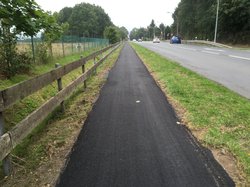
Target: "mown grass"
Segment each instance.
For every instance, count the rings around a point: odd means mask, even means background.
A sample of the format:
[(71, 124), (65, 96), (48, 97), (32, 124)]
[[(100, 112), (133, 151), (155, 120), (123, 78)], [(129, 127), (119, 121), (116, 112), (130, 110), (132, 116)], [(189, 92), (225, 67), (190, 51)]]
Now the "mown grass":
[[(57, 83), (55, 82), (40, 90), (36, 93), (29, 96), (19, 102), (18, 102), (4, 111), (5, 123), (5, 131), (9, 130), (14, 126), (37, 108), (43, 103), (53, 96), (57, 93)], [(13, 85), (29, 79), (38, 75), (42, 74), (51, 70), (55, 67), (55, 63), (60, 63), (58, 64), (64, 65), (76, 60), (80, 59), (80, 56), (86, 56), (95, 51), (93, 49), (91, 50), (83, 52), (85, 53), (71, 55), (63, 58), (56, 59), (50, 63), (46, 64), (43, 64), (35, 66), (30, 75), (17, 75), (10, 79), (0, 80), (0, 89), (4, 89)], [(63, 86), (67, 85), (81, 74), (82, 72), (81, 68), (78, 68), (62, 78)], [(88, 61), (86, 65), (86, 70), (92, 66), (92, 62)]]
[[(15, 148), (12, 154), (16, 156), (22, 160), (26, 160), (28, 162), (22, 163), (18, 158), (13, 160), (19, 164), (23, 164), (25, 168), (29, 170), (35, 168), (41, 160), (41, 159), (47, 155), (46, 151), (47, 149), (48, 141), (55, 139), (58, 141), (63, 143), (65, 138), (68, 134), (67, 130), (61, 132), (60, 136), (53, 136), (47, 137), (39, 143), (36, 142), (36, 140), (40, 139), (42, 134), (46, 137), (46, 131), (48, 124), (50, 124), (54, 121), (62, 119), (66, 116), (70, 115), (70, 118), (72, 118), (72, 114), (79, 117), (75, 120), (79, 120), (84, 121), (80, 117), (86, 116), (87, 112), (91, 109), (93, 103), (91, 94), (96, 94), (100, 89), (99, 85), (104, 82), (105, 78), (99, 79), (94, 76), (87, 81), (88, 85), (88, 94), (82, 94), (84, 89), (80, 86), (74, 94), (66, 101), (66, 108), (73, 102), (75, 97), (83, 95), (91, 98), (84, 98), (84, 100), (90, 100), (92, 101), (86, 102), (87, 106), (82, 106), (87, 111), (83, 111), (84, 115), (79, 114), (80, 108), (76, 111), (70, 111), (69, 113), (61, 114), (59, 108), (55, 110), (52, 114), (48, 116), (46, 120), (41, 124), (19, 145)], [(46, 101), (57, 93), (57, 83), (55, 82), (22, 100), (4, 111), (5, 123), (5, 131), (9, 130), (22, 120), (29, 114), (44, 103)], [(78, 68), (62, 78), (63, 86), (67, 85), (78, 77), (82, 74), (82, 69)], [(103, 69), (108, 68), (114, 63), (119, 54), (119, 50), (116, 50), (116, 52), (104, 62), (104, 65), (101, 65), (98, 71)], [(79, 54), (60, 59), (55, 62), (64, 65), (71, 62), (75, 60), (79, 59)], [(41, 74), (52, 69), (54, 66), (54, 62), (43, 66), (37, 67), (37, 74)], [(89, 61), (86, 65), (86, 71), (93, 65), (93, 61)], [(6, 84), (5, 85), (13, 84), (16, 83), (12, 81), (16, 78), (9, 81), (3, 80)], [(4, 177), (3, 176), (2, 170), (0, 170), (0, 178)], [(84, 53), (84, 56), (92, 52), (91, 51)], [(25, 80), (32, 77), (27, 76), (23, 79)], [(20, 82), (19, 78), (16, 82)], [(108, 59), (110, 62), (107, 63)], [(94, 89), (90, 89), (94, 87)]]
[(232, 153), (237, 159), (242, 167), (248, 181), (250, 181), (250, 101), (224, 87), (193, 72), (187, 69), (182, 67), (176, 63), (165, 58), (136, 44), (131, 44), (141, 58), (149, 69), (155, 76), (158, 81), (162, 84), (167, 95), (173, 99), (180, 107), (184, 112), (183, 118), (191, 130), (200, 130), (205, 133), (202, 137), (203, 143), (218, 148), (224, 148)]
[(55, 64), (58, 63), (62, 65), (65, 65), (76, 60), (79, 60), (81, 56), (86, 56), (99, 49), (91, 49), (84, 52), (70, 55), (69, 55), (65, 57), (60, 57), (52, 59), (51, 62), (50, 62), (46, 64), (32, 64), (33, 67), (32, 68), (29, 74), (19, 74), (14, 76), (9, 79), (0, 79), (0, 90), (2, 90), (9, 87), (13, 85), (29, 79), (47, 72), (55, 68)]

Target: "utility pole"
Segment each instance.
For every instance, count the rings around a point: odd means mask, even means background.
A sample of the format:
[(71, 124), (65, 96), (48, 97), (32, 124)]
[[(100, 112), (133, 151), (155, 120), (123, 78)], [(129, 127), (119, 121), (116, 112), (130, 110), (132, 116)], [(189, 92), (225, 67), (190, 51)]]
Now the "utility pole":
[(217, 7), (216, 16), (215, 29), (214, 39), (214, 43), (216, 43), (217, 37), (218, 21), (219, 7), (219, 2), (220, 4), (219, 0), (217, 0)]

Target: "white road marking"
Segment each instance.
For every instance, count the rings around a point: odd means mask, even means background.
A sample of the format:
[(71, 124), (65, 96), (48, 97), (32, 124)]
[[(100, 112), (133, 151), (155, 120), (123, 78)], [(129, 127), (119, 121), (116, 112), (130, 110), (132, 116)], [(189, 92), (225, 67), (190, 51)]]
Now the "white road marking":
[(248, 60), (250, 60), (250, 58), (243, 57), (239, 56), (229, 55), (229, 57), (241, 59)]
[(224, 50), (217, 49), (209, 48), (204, 48), (205, 50), (214, 51), (223, 52)]
[(220, 53), (208, 51), (202, 50), (201, 52), (212, 54), (219, 55)]
[(190, 48), (182, 47), (178, 47), (180, 46), (176, 47), (177, 48), (185, 49), (188, 50), (193, 51), (197, 51), (197, 49)]

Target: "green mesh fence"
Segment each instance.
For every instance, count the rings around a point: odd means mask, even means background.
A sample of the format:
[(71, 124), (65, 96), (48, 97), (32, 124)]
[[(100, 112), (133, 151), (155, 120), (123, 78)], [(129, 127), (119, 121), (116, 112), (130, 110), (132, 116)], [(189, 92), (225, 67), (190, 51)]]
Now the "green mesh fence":
[[(50, 49), (46, 48), (46, 43), (40, 38), (33, 38), (33, 42), (32, 41), (32, 39), (18, 40), (17, 45), (17, 49), (20, 51), (28, 52), (32, 55), (34, 59), (37, 59), (38, 54), (39, 56), (43, 55), (45, 49), (47, 55), (48, 54), (54, 57), (61, 57), (74, 54), (83, 52), (92, 49), (97, 49), (102, 48), (110, 44), (108, 39), (95, 38), (91, 38), (72, 36), (63, 36), (61, 39), (53, 43), (52, 44), (52, 48)], [(32, 42), (33, 44), (33, 48), (32, 46)]]

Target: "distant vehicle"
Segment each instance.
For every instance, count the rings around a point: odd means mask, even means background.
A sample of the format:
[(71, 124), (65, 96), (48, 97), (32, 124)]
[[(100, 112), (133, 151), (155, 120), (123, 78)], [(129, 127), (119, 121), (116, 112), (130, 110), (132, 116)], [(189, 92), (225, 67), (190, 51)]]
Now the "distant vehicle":
[(138, 39), (138, 42), (142, 42), (142, 39)]
[(160, 42), (159, 38), (154, 38), (153, 41), (153, 43), (160, 43)]
[(181, 44), (181, 38), (177, 36), (174, 36), (170, 39), (170, 43), (173, 44)]
[(131, 40), (134, 42), (137, 42), (137, 40), (135, 39)]

